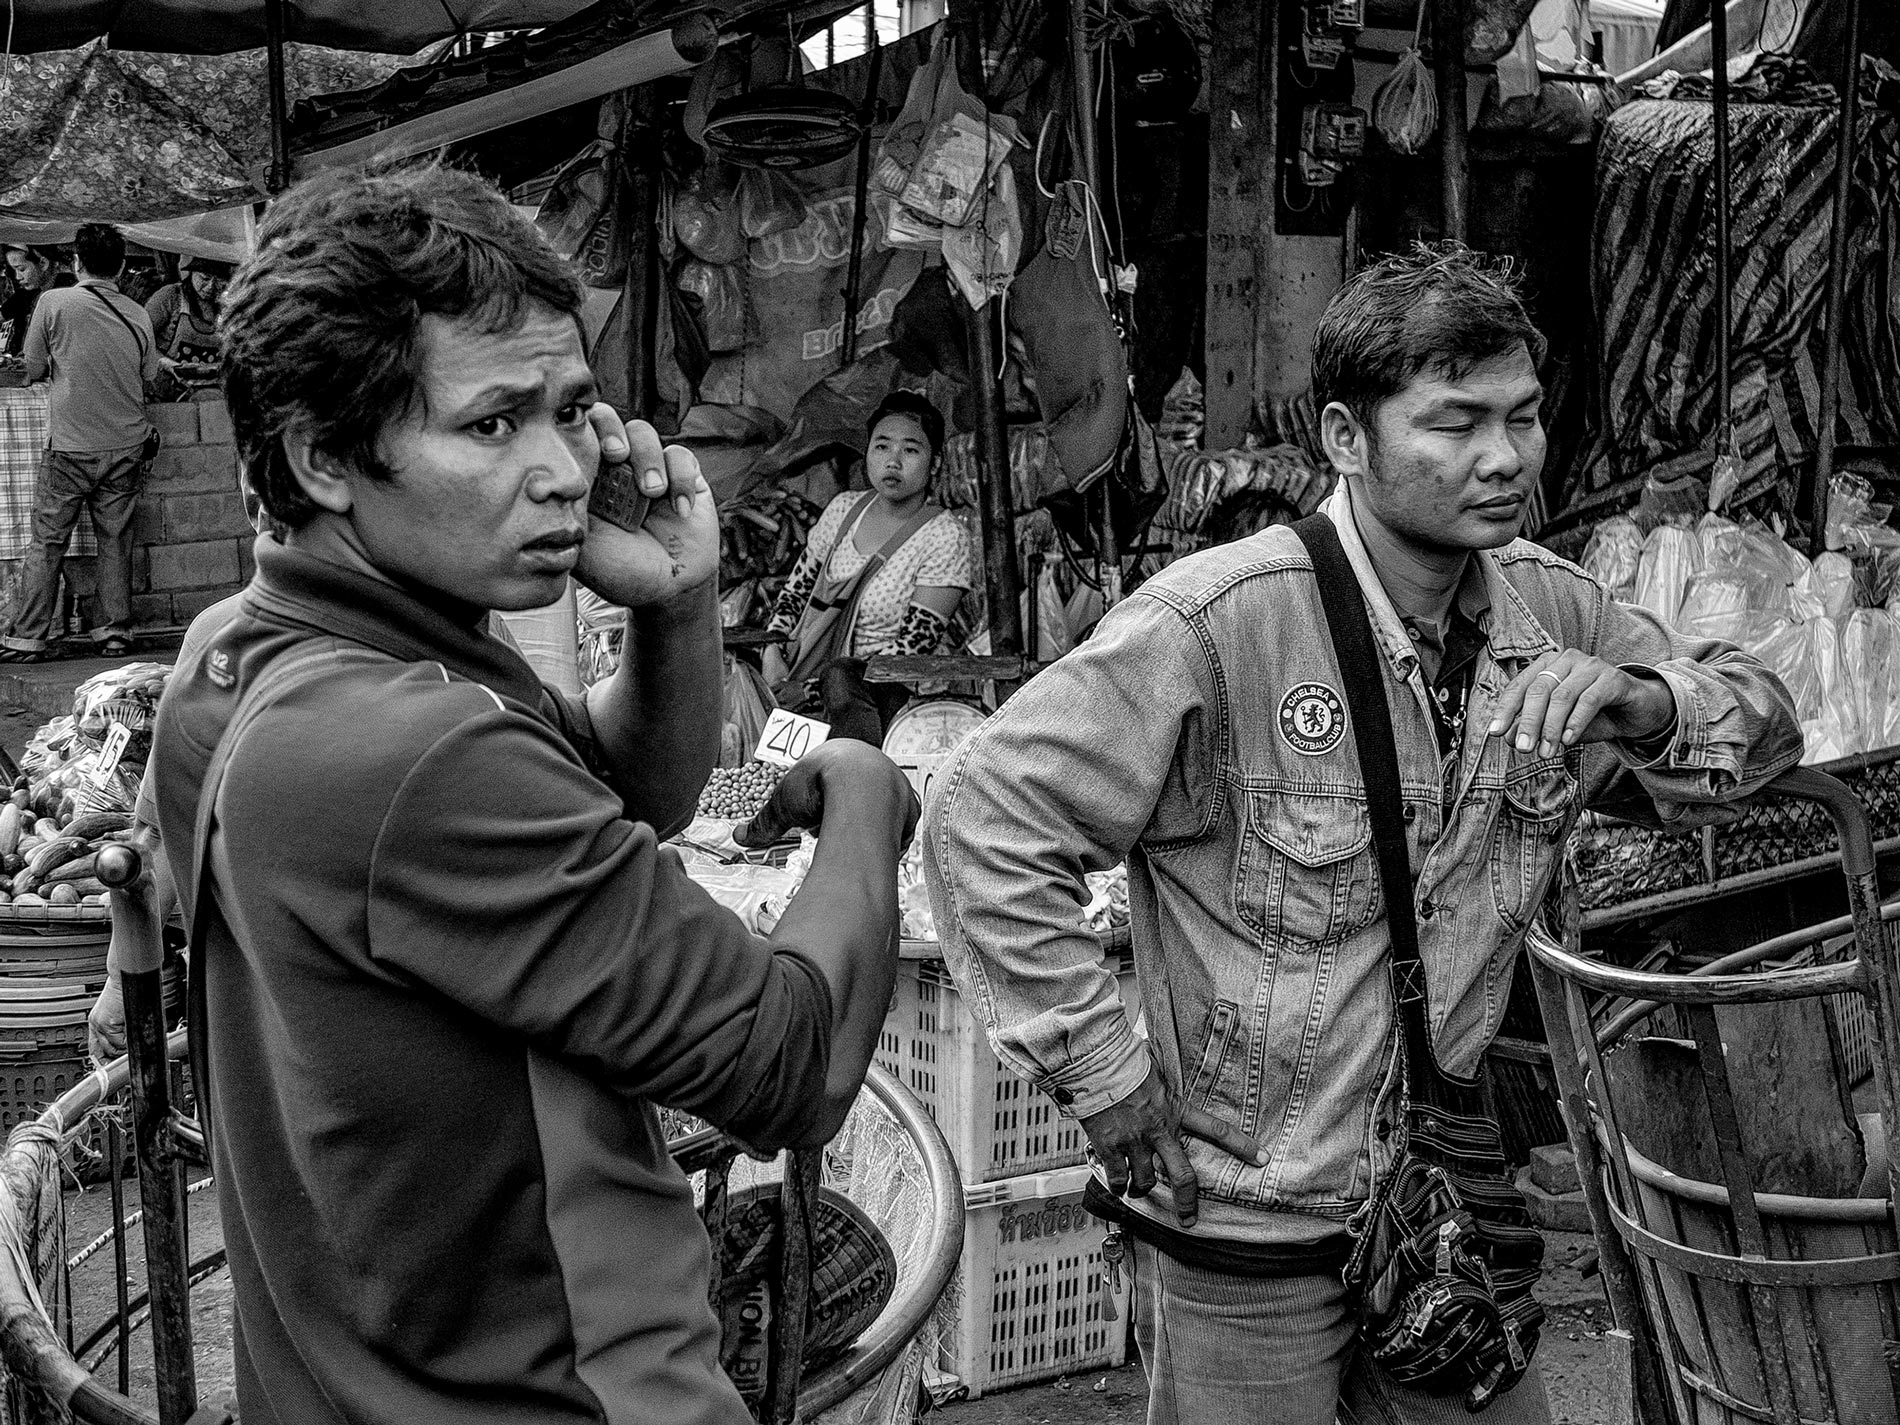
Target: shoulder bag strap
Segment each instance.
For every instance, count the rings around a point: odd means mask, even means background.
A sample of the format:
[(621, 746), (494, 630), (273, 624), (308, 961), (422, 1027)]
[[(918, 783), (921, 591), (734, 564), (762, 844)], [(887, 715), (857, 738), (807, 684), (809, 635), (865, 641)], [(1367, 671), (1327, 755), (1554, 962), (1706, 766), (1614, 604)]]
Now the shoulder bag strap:
[(296, 647), (271, 664), (241, 697), (215, 748), (201, 785), (195, 817), (189, 876), (191, 899), (187, 920), (188, 972), (187, 1038), (194, 1092), (199, 1108), (199, 1121), (208, 1149), (212, 1132), (205, 949), (213, 916), (222, 919), (216, 904), (209, 861), (210, 842), (215, 828), (217, 798), (228, 763), (250, 725), (285, 693), (314, 674), (344, 662), (393, 662), (386, 654), (362, 647), (338, 648), (327, 640), (314, 647)]
[(121, 312), (100, 287), (87, 287), (120, 322), (134, 338), (140, 363), (142, 368), (145, 358), (145, 342), (143, 337), (122, 311)]
[(1310, 555), (1341, 676), (1362, 777), (1385, 905), (1395, 994), (1401, 1019), (1411, 1083), (1421, 1087), (1434, 1063), (1426, 1018), (1425, 978), (1419, 952), (1413, 887), (1398, 760), (1385, 684), (1384, 659), (1373, 638), (1368, 606), (1331, 519), (1318, 512), (1291, 526)]

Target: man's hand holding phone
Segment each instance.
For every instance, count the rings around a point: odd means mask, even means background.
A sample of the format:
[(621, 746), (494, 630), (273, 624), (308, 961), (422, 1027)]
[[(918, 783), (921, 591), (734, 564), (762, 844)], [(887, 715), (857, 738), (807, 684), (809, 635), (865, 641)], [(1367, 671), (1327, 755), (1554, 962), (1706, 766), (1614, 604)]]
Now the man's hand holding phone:
[[(720, 533), (715, 502), (693, 454), (679, 446), (664, 447), (656, 430), (646, 421), (623, 422), (609, 404), (597, 403), (588, 415), (601, 446), (600, 499), (590, 499), (588, 536), (575, 572), (577, 579), (609, 602), (632, 609), (662, 604), (702, 586), (717, 575)], [(630, 528), (603, 517), (603, 513), (628, 520)]]

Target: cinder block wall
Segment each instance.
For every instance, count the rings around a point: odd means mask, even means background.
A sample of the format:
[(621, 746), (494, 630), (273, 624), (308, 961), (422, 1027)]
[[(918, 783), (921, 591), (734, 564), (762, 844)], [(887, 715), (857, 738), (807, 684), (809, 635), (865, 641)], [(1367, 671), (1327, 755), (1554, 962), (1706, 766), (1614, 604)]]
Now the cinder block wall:
[(156, 404), (147, 409), (164, 442), (148, 478), (135, 521), (136, 548), (133, 569), (133, 609), (136, 627), (145, 630), (186, 626), (198, 613), (240, 588), (251, 576), (253, 535), (238, 487), (238, 468), (230, 421), (223, 401)]

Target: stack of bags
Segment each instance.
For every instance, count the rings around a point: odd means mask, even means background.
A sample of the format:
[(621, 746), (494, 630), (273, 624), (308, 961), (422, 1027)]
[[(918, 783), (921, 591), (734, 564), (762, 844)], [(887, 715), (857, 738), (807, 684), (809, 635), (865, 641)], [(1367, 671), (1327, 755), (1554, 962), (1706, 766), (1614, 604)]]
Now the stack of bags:
[(1828, 532), (1831, 549), (1810, 561), (1767, 527), (1706, 514), (1697, 522), (1662, 523), (1646, 532), (1631, 517), (1613, 517), (1598, 528), (1584, 554), (1583, 566), (1622, 599), (1643, 606), (1683, 633), (1732, 642), (1757, 656), (1781, 678), (1795, 698), (1806, 739), (1805, 763), (1819, 763), (1900, 744), (1900, 545), (1900, 534), (1885, 524), (1886, 512), (1866, 498), (1865, 484), (1847, 476), (1836, 483)]

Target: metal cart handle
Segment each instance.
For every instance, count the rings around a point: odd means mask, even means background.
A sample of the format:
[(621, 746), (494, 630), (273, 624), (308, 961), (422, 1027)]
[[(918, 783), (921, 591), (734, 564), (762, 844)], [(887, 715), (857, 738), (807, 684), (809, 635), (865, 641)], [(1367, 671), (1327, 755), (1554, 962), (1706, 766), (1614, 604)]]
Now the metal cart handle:
[(1844, 872), (1851, 877), (1872, 876), (1877, 865), (1871, 824), (1863, 804), (1844, 783), (1832, 776), (1809, 767), (1797, 767), (1782, 774), (1769, 783), (1761, 795), (1786, 797), (1818, 804), (1829, 814), (1836, 827)]

